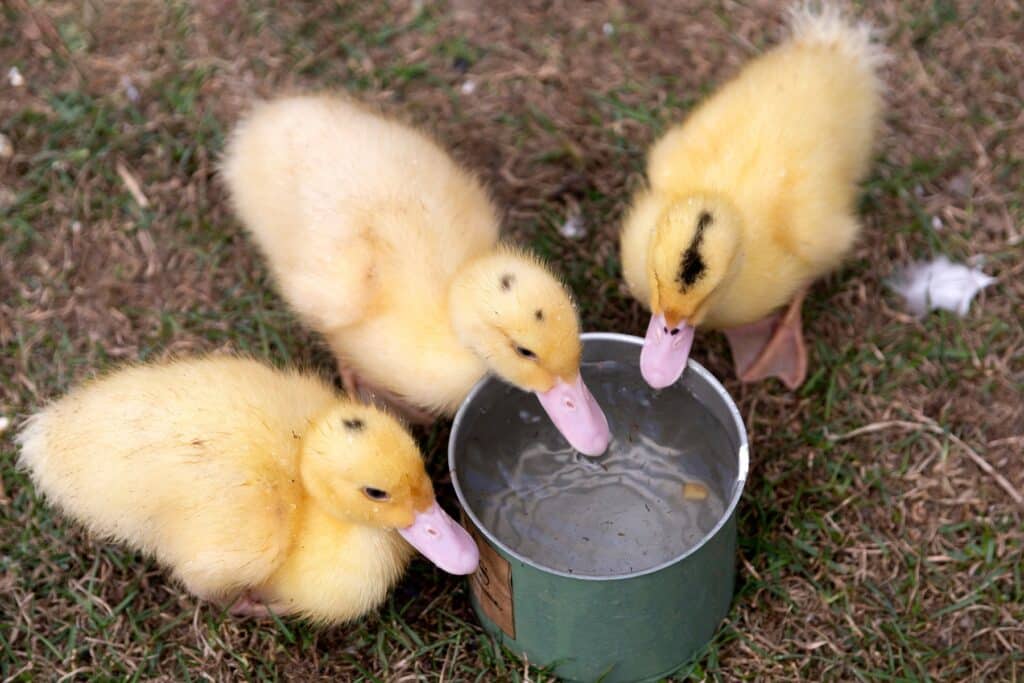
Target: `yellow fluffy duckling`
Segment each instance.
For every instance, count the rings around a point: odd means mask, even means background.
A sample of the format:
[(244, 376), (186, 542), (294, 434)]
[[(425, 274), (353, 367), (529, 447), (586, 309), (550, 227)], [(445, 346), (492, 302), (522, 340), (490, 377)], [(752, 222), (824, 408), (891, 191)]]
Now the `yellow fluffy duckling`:
[(807, 286), (837, 266), (851, 248), (861, 228), (854, 213), (858, 182), (866, 175), (881, 108), (880, 49), (871, 43), (869, 27), (846, 22), (833, 7), (817, 13), (804, 5), (791, 11), (791, 38), (752, 62), (679, 125), (667, 132), (651, 149), (648, 162), (649, 187), (635, 196), (620, 237), (624, 277), (632, 293), (653, 312), (640, 361), (646, 381), (658, 389), (676, 381), (685, 367), (696, 326), (726, 331), (740, 378), (748, 382), (775, 375), (793, 389), (806, 375), (806, 354), (801, 331), (800, 308)]
[(126, 368), (77, 388), (30, 419), (18, 436), (21, 458), (39, 489), (57, 506), (96, 533), (157, 557), (194, 595), (231, 606), (238, 615), (297, 614), (319, 622), (339, 622), (357, 617), (376, 607), (404, 571), (414, 547), (447, 572), (463, 574), (475, 571), (479, 553), (470, 536), (439, 507), (415, 442), (396, 420), (375, 408), (340, 397), (322, 379), (292, 371), (275, 370), (255, 361), (226, 356)]
[(565, 287), (538, 260), (518, 250), (498, 245), (499, 223), (495, 209), (478, 180), (456, 164), (436, 142), (416, 130), (336, 96), (294, 96), (258, 105), (233, 134), (221, 165), (236, 211), (267, 259), (284, 297), (308, 324), (322, 334), (335, 352), (347, 390), (384, 399), (415, 421), (431, 421), (436, 414), (453, 414), (472, 386), (489, 371), (521, 389), (535, 392), (558, 428), (578, 451), (593, 455), (603, 453), (610, 439), (606, 418), (581, 379), (579, 325), (576, 310)]

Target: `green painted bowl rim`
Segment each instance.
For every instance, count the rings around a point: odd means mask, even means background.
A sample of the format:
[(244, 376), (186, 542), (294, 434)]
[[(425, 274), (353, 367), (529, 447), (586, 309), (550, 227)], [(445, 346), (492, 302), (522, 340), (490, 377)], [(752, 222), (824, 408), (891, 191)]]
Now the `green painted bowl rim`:
[[(727, 408), (739, 437), (737, 473), (730, 502), (717, 524), (695, 545), (680, 555), (651, 568), (628, 574), (605, 576), (591, 576), (565, 572), (547, 567), (509, 548), (494, 536), (473, 512), (463, 493), (456, 470), (456, 442), (461, 424), (476, 396), (489, 381), (499, 381), (489, 375), (484, 377), (473, 387), (460, 406), (454, 418), (448, 444), (449, 470), (452, 483), (463, 510), (480, 532), (484, 534), (489, 542), (511, 557), (539, 571), (564, 578), (585, 581), (619, 581), (656, 573), (681, 562), (701, 549), (708, 541), (716, 536), (734, 513), (745, 487), (749, 465), (749, 449), (746, 428), (735, 403), (722, 384), (704, 367), (690, 357), (686, 370), (696, 373), (708, 386), (714, 389)], [(589, 332), (581, 334), (581, 341), (609, 341), (641, 346), (645, 340), (637, 336), (607, 332)]]

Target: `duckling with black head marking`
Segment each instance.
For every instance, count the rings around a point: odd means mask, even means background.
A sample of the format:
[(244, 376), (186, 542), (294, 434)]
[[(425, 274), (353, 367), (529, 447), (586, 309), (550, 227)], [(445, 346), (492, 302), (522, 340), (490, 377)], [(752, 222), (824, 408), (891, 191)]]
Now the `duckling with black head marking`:
[(858, 182), (866, 176), (882, 106), (879, 66), (885, 58), (866, 25), (846, 20), (834, 7), (799, 4), (790, 11), (790, 38), (752, 61), (733, 79), (655, 143), (649, 153), (647, 171), (649, 186), (636, 193), (621, 232), (622, 272), (631, 292), (652, 311), (640, 365), (645, 379), (657, 389), (677, 381), (686, 366), (695, 327), (723, 330), (729, 340), (738, 377), (747, 382), (775, 376), (792, 389), (804, 381), (807, 363), (799, 310), (809, 284), (836, 268), (852, 247), (861, 229), (855, 213)]

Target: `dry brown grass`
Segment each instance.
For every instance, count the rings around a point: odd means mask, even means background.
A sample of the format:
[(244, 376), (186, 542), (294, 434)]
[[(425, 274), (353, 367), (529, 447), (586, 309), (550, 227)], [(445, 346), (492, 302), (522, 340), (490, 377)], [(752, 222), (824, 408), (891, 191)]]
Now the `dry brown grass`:
[[(224, 347), (329, 369), (331, 361), (270, 290), (263, 266), (230, 217), (213, 170), (224, 133), (250, 100), (286, 89), (344, 88), (437, 132), (464, 162), (482, 174), (505, 209), (510, 233), (558, 263), (578, 295), (587, 327), (640, 333), (645, 321), (619, 280), (615, 233), (628, 191), (640, 181), (644, 150), (658, 132), (780, 34), (780, 2), (655, 2), (399, 3), (126, 2), (49, 2), (30, 6), (19, 0), (3, 6), (0, 67), (19, 66), (26, 86), (0, 85), (0, 130), (13, 141), (14, 157), (0, 160), (0, 415), (19, 419), (81, 377), (123, 360)], [(867, 233), (845, 269), (815, 288), (804, 313), (812, 346), (812, 379), (796, 394), (771, 383), (745, 388), (729, 380), (754, 436), (754, 472), (741, 512), (741, 574), (736, 603), (721, 634), (689, 673), (732, 679), (912, 678), (1014, 680), (1021, 676), (1024, 621), (1022, 510), (959, 444), (991, 464), (1017, 491), (1024, 491), (1024, 262), (1021, 257), (1024, 177), (1024, 14), (1016, 1), (867, 2), (858, 12), (883, 29), (894, 57), (884, 76), (891, 90), (886, 130), (862, 207)], [(84, 537), (48, 510), (14, 466), (10, 430), (1, 437), (0, 676), (18, 679), (205, 678), (500, 680), (521, 677), (522, 668), (476, 628), (461, 584), (418, 564), (381, 612), (348, 628), (319, 631), (300, 624), (256, 624), (230, 620), (179, 592), (151, 563)], [(980, 261), (999, 281), (979, 296), (969, 317), (909, 318), (884, 283), (898, 264), (938, 253)], [(720, 376), (732, 377), (724, 344), (710, 335), (695, 356)], [(442, 483), (444, 427), (423, 436)], [(582, 217), (588, 236), (575, 242), (556, 230), (573, 213)]]

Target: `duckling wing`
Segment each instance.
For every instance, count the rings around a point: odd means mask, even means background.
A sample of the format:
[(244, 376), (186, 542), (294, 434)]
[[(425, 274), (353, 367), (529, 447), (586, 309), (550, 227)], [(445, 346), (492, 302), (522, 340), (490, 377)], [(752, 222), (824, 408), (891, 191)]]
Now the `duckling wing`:
[(378, 255), (372, 245), (372, 208), (366, 203), (375, 179), (365, 160), (377, 131), (366, 128), (374, 117), (354, 106), (327, 97), (293, 97), (260, 104), (232, 133), (220, 167), (237, 215), (266, 258), (285, 298), (311, 325), (324, 332), (359, 321), (372, 293), (370, 277)]
[(260, 458), (225, 458), (222, 453), (204, 452), (200, 447), (190, 453), (167, 451), (159, 454), (173, 463), (190, 465), (189, 471), (176, 467), (178, 493), (166, 499), (148, 522), (154, 538), (154, 552), (160, 560), (173, 568), (175, 574), (193, 592), (204, 597), (227, 595), (262, 583), (275, 571), (291, 548), (301, 496), (281, 470)]
[(352, 325), (362, 320), (375, 293), (377, 281), (374, 275), (377, 270), (380, 254), (369, 237), (350, 231), (339, 232), (336, 225), (321, 216), (310, 219), (310, 231), (292, 253), (285, 257), (280, 253), (273, 256), (265, 250), (275, 278), (285, 299), (310, 326), (324, 334)]

